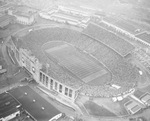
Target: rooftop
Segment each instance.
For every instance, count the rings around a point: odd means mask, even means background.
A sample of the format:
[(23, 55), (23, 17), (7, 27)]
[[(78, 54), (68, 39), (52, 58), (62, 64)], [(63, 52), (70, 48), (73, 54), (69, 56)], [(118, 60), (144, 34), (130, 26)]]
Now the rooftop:
[[(70, 29), (63, 27), (53, 27), (51, 28), (47, 28), (34, 31), (31, 32), (27, 35), (23, 37), (17, 42), (13, 40), (17, 47), (21, 47), (32, 51), (32, 52), (39, 60), (43, 64), (43, 68), (45, 68), (47, 63), (52, 68), (48, 70), (48, 74), (53, 78), (75, 89), (78, 89), (86, 82), (88, 82), (88, 87), (86, 84), (83, 90), (87, 90), (83, 93), (91, 93), (89, 92), (95, 93), (111, 95), (120, 93), (128, 90), (134, 86), (135, 82), (139, 80), (139, 74), (136, 68), (134, 67), (121, 56), (107, 46), (92, 38), (75, 30)], [(46, 56), (43, 53), (42, 49), (42, 45), (47, 45), (45, 50), (50, 57)], [(117, 85), (121, 88), (118, 89), (111, 87), (110, 83)], [(112, 72), (112, 81), (110, 78), (105, 72)], [(97, 85), (100, 85), (101, 82), (101, 85), (107, 84), (107, 86), (100, 89)], [(100, 77), (102, 81), (98, 81), (99, 79), (100, 73), (105, 75)], [(67, 73), (69, 69), (72, 73)], [(95, 85), (91, 88), (90, 85)], [(54, 42), (50, 44), (44, 44)], [(104, 65), (105, 67), (104, 71), (103, 68)], [(79, 73), (83, 71), (85, 73)], [(72, 76), (73, 74), (78, 76)], [(104, 92), (105, 88), (107, 90)], [(107, 75), (107, 78), (104, 76)], [(81, 80), (85, 81), (84, 83)], [(92, 62), (91, 59), (88, 58), (92, 58)], [(99, 77), (95, 79), (95, 77)], [(76, 50), (81, 50), (79, 51)], [(80, 54), (83, 53), (85, 54)]]
[(21, 16), (29, 18), (30, 17), (34, 14), (33, 13), (29, 13), (20, 11), (15, 11), (17, 12), (12, 13), (18, 16)]
[[(55, 116), (61, 113), (60, 111), (51, 104), (48, 102), (37, 93), (28, 86), (23, 86), (25, 87), (19, 87), (9, 91), (9, 93), (13, 95), (22, 105), (24, 109), (28, 111), (32, 116), (33, 117), (38, 121), (48, 121)], [(28, 94), (26, 95), (25, 96), (25, 91)], [(35, 102), (32, 101), (35, 100)], [(43, 106), (43, 110), (42, 108)]]
[(17, 111), (18, 110), (17, 107), (18, 106), (21, 104), (17, 101), (15, 100), (17, 99), (13, 99), (15, 98), (11, 96), (11, 94), (4, 92), (5, 93), (0, 94), (0, 118), (5, 117)]
[(28, 13), (30, 12), (35, 13), (36, 11), (36, 10), (28, 6), (22, 5), (18, 5), (18, 7), (17, 5), (15, 9), (18, 11), (20, 11)]
[(92, 13), (96, 11), (94, 10), (89, 8), (89, 10), (87, 6), (87, 8), (85, 7), (72, 5), (67, 5), (69, 6), (59, 6), (60, 9), (71, 11), (81, 13), (87, 14), (91, 14)]

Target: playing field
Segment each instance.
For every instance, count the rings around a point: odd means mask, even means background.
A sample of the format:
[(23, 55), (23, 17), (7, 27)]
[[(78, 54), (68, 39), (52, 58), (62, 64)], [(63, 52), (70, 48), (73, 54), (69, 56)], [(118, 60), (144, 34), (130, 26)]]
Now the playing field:
[(58, 42), (50, 42), (42, 46), (42, 50), (44, 50), (46, 54), (50, 59), (53, 58), (57, 60), (58, 64), (64, 67), (69, 70), (72, 74), (76, 76), (86, 83), (93, 81), (94, 84), (94, 79), (96, 82), (101, 80), (101, 77), (108, 73), (108, 71), (99, 63), (94, 60), (94, 59), (87, 55), (81, 52), (77, 49), (70, 45), (62, 42), (56, 41)]

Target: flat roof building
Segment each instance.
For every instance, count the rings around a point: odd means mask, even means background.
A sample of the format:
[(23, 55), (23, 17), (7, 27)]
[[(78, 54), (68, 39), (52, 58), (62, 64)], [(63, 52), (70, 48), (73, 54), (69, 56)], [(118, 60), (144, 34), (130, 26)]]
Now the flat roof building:
[(149, 106), (150, 106), (150, 94), (148, 93), (144, 94), (141, 98), (141, 102), (142, 101)]
[(53, 120), (57, 121), (57, 119), (59, 119), (62, 115), (62, 113), (51, 104), (48, 102), (37, 93), (28, 86), (22, 86), (24, 87), (19, 87), (9, 91), (22, 105), (22, 107), (32, 116), (30, 117), (37, 121), (55, 121)]
[(12, 7), (12, 8), (8, 10), (8, 15), (14, 16), (16, 18), (16, 22), (17, 22), (24, 25), (30, 25), (34, 23), (35, 21), (35, 19), (36, 11), (31, 9), (32, 8), (29, 8), (25, 6), (17, 6), (16, 8)]
[(133, 101), (130, 101), (126, 103), (125, 106), (128, 111), (132, 114), (134, 114), (141, 110), (142, 108), (141, 107), (137, 102)]
[(6, 92), (5, 92), (1, 94), (0, 95), (0, 121), (6, 121), (10, 120), (14, 118), (18, 115), (20, 115), (20, 110), (19, 108), (21, 105), (12, 95)]

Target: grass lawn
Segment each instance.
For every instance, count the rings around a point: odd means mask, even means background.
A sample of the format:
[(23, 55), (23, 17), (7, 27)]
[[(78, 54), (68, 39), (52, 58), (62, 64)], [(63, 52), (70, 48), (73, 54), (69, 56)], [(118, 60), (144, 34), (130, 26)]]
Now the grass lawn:
[(100, 106), (95, 103), (91, 101), (88, 101), (84, 103), (84, 105), (89, 114), (95, 116), (108, 116), (106, 117), (110, 116), (111, 117), (116, 116), (116, 115), (105, 108), (101, 106)]

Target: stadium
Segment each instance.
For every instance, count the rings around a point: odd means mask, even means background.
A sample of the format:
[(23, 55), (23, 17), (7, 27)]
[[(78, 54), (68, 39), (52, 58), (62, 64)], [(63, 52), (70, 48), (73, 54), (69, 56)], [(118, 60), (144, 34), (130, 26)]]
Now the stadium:
[(51, 25), (47, 27), (43, 28), (34, 28), (34, 30), (29, 32), (25, 35), (21, 37), (15, 36), (11, 36), (10, 43), (10, 48), (14, 53), (16, 59), (20, 66), (26, 68), (26, 69), (41, 87), (47, 90), (47, 92), (52, 91), (57, 98), (58, 95), (60, 102), (64, 103), (69, 106), (74, 108), (76, 106), (75, 103), (79, 96), (85, 96), (95, 98), (110, 98), (114, 101), (118, 100), (120, 101), (127, 97), (131, 93), (133, 93), (136, 89), (137, 84), (141, 79), (139, 72), (139, 68), (130, 61), (135, 57), (131, 55), (135, 52), (136, 48), (135, 46), (124, 39), (118, 36), (114, 33), (108, 30), (102, 26), (99, 26), (93, 22), (90, 22), (86, 28), (81, 30), (75, 29), (77, 27), (68, 27), (68, 25), (63, 24), (59, 24)]

